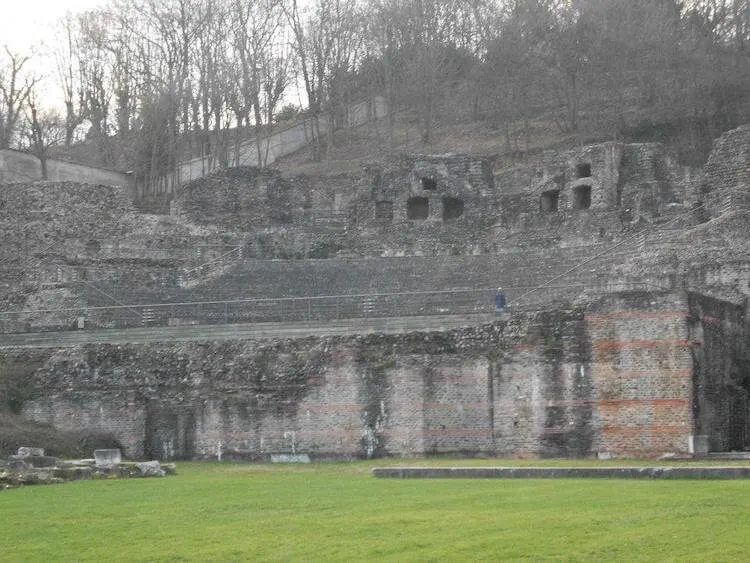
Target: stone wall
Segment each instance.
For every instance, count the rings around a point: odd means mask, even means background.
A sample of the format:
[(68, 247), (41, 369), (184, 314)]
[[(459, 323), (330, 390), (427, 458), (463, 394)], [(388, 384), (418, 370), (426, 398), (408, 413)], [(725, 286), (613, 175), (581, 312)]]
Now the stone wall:
[[(114, 433), (132, 457), (214, 457), (220, 447), (226, 456), (257, 458), (273, 453), (302, 452), (321, 458), (375, 457), (384, 455), (489, 454), (528, 456), (586, 456), (598, 451), (647, 456), (665, 452), (685, 453), (692, 428), (689, 379), (691, 357), (687, 339), (686, 304), (680, 295), (630, 293), (604, 299), (589, 311), (567, 310), (515, 315), (506, 322), (445, 332), (257, 341), (225, 341), (136, 345), (95, 345), (56, 351), (34, 375), (38, 392), (24, 407), (25, 416), (65, 428), (83, 427)], [(8, 352), (5, 360), (12, 362), (16, 353)]]
[(750, 125), (745, 125), (727, 132), (714, 141), (713, 148), (708, 160), (704, 168), (708, 190), (727, 189), (742, 190), (750, 184)]
[[(692, 182), (689, 169), (676, 165), (660, 144), (633, 144), (605, 143), (571, 151), (545, 153), (538, 163), (525, 169), (514, 169), (495, 176), (500, 196), (500, 219), (495, 228), (495, 237), (504, 239), (510, 244), (521, 247), (570, 245), (613, 241), (648, 224), (664, 222), (684, 211), (684, 204)], [(684, 220), (681, 225), (689, 225), (691, 220)]]
[[(47, 159), (47, 181), (56, 182), (74, 182), (113, 186), (118, 186), (126, 190), (131, 200), (135, 196), (132, 174), (113, 170), (89, 166), (67, 161), (52, 159)], [(33, 182), (42, 180), (41, 165), (39, 159), (32, 155), (13, 150), (3, 149), (0, 153), (0, 184), (5, 183)]]
[(595, 424), (600, 430), (596, 442), (596, 450), (616, 453), (659, 452), (685, 452), (689, 435), (693, 434), (692, 401), (692, 361), (687, 319), (688, 309), (684, 295), (669, 294), (631, 293), (620, 296), (615, 295), (605, 301), (606, 306), (594, 305), (586, 312), (586, 323), (590, 341), (592, 360), (591, 372), (596, 392)]
[[(658, 145), (621, 145), (609, 143), (545, 157), (537, 172), (493, 178), (489, 161), (464, 155), (401, 156), (386, 166), (370, 167), (358, 174), (319, 178), (285, 178), (275, 171), (244, 168), (230, 170), (187, 184), (175, 202), (175, 216), (161, 217), (137, 214), (121, 190), (60, 184), (18, 185), (0, 190), (0, 215), (7, 217), (6, 269), (0, 270), (0, 284), (13, 295), (7, 299), (14, 309), (31, 309), (35, 303), (55, 308), (50, 294), (43, 299), (30, 299), (29, 292), (59, 288), (73, 293), (82, 303), (61, 294), (60, 305), (89, 306), (342, 294), (382, 293), (510, 286), (511, 299), (584, 263), (589, 265), (569, 272), (554, 285), (593, 285), (644, 282), (671, 288), (683, 284), (726, 299), (736, 292), (747, 293), (747, 246), (741, 236), (748, 218), (738, 212), (695, 226), (681, 203), (687, 185)], [(683, 222), (632, 241), (596, 258), (603, 250), (644, 227), (645, 218), (656, 224), (682, 215)], [(538, 207), (550, 181), (561, 188), (557, 212), (544, 212)], [(592, 187), (590, 209), (574, 209), (575, 189), (587, 181)], [(410, 200), (424, 203), (423, 216), (410, 218)], [(731, 259), (732, 264), (714, 272), (715, 263)], [(717, 167), (724, 149), (713, 158)]]
[[(91, 304), (105, 301), (107, 305), (122, 303), (125, 295), (117, 295), (119, 286), (148, 291), (175, 288), (182, 268), (208, 262), (242, 245), (245, 236), (214, 226), (201, 226), (166, 216), (143, 215), (137, 212), (126, 189), (120, 187), (63, 182), (0, 184), (0, 310), (36, 309), (39, 304), (38, 293), (56, 288), (78, 295), (85, 305), (89, 291), (98, 297)], [(46, 308), (58, 308), (71, 304), (61, 293), (58, 303), (49, 298)]]
[[(216, 154), (209, 157), (192, 159), (179, 163), (176, 173), (160, 180), (156, 185), (138, 185), (139, 196), (160, 191), (177, 192), (183, 184), (203, 177), (213, 172), (218, 168), (217, 163), (223, 161), (228, 162), (231, 167), (246, 167), (269, 166), (282, 157), (293, 153), (307, 146), (315, 137), (312, 120), (306, 119), (300, 122), (272, 133), (258, 140), (254, 139), (242, 142), (239, 147), (228, 147), (225, 158), (219, 159)], [(363, 101), (349, 106), (337, 127), (356, 127), (387, 115), (388, 109), (386, 100), (381, 97), (376, 97), (371, 100)], [(328, 116), (320, 116), (318, 131), (325, 136), (329, 126)], [(257, 149), (260, 144), (260, 157)]]
[[(490, 160), (464, 155), (403, 155), (383, 164), (367, 166), (360, 172), (321, 178), (282, 178), (278, 172), (248, 168), (224, 171), (185, 185), (173, 200), (173, 213), (197, 223), (221, 225), (249, 233), (253, 242), (246, 255), (260, 258), (428, 255), (488, 253), (509, 248), (545, 248), (610, 242), (650, 224), (663, 223), (685, 213), (693, 180), (688, 170), (676, 165), (660, 144), (607, 143), (564, 152), (545, 153), (537, 164), (493, 176)], [(693, 219), (687, 216), (681, 225), (690, 225)]]
[(714, 451), (746, 450), (750, 445), (750, 430), (747, 423), (750, 412), (750, 352), (747, 348), (748, 330), (746, 303), (738, 304), (720, 300), (697, 294), (691, 294), (689, 299), (690, 309), (690, 337), (694, 362), (692, 381), (694, 389), (693, 408), (697, 435), (707, 435), (710, 449)]

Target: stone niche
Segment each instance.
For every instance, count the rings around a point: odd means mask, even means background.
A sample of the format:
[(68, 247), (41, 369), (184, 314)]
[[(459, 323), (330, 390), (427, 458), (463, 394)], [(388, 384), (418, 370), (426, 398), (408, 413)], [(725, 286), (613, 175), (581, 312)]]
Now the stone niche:
[(688, 194), (690, 171), (676, 165), (671, 157), (659, 143), (636, 144), (604, 143), (564, 152), (547, 152), (538, 157), (538, 162), (532, 166), (500, 174), (497, 179), (499, 217), (496, 228), (497, 236), (522, 238), (528, 231), (549, 233), (550, 240), (565, 240), (569, 242), (593, 244), (602, 239), (609, 240), (638, 222), (653, 222), (663, 215), (680, 209)]
[[(392, 220), (396, 223), (418, 221), (451, 222), (464, 217), (479, 217), (488, 207), (487, 203), (493, 195), (494, 182), (488, 160), (460, 155), (430, 156), (408, 155), (394, 160), (383, 169), (367, 170), (372, 177), (373, 194), (367, 198), (374, 200), (371, 222), (382, 222), (389, 214), (383, 202), (391, 202), (393, 211)], [(366, 225), (367, 219), (361, 222)]]

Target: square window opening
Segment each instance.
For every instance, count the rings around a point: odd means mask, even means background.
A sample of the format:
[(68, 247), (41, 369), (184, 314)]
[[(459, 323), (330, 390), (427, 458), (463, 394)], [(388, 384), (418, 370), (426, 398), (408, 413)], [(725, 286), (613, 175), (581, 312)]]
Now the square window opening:
[(437, 181), (435, 178), (427, 177), (422, 177), (421, 180), (422, 189), (424, 190), (433, 191), (437, 190)]
[(577, 178), (586, 178), (592, 176), (591, 163), (579, 163), (576, 168)]

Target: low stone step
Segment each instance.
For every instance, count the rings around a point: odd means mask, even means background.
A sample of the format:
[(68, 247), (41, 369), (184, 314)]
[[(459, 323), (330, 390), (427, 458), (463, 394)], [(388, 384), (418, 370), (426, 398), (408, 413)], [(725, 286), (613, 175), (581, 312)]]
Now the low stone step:
[(374, 478), (468, 478), (485, 479), (489, 478), (504, 479), (523, 478), (527, 479), (538, 478), (616, 478), (639, 479), (745, 479), (750, 478), (750, 467), (738, 466), (685, 466), (665, 467), (660, 467), (389, 467), (375, 468), (371, 471)]

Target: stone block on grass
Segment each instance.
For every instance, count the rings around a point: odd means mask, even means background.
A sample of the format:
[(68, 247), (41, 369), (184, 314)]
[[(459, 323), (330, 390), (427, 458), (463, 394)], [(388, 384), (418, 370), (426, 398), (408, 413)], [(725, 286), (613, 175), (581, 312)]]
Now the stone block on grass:
[(272, 463), (309, 463), (311, 462), (310, 458), (308, 454), (272, 454), (271, 459)]
[(31, 455), (24, 458), (23, 459), (27, 464), (35, 468), (48, 468), (55, 467), (58, 463), (59, 459), (53, 456), (37, 455)]
[(23, 446), (18, 448), (17, 456), (23, 458), (31, 456), (44, 456), (45, 452), (43, 448), (31, 447)]
[(119, 449), (99, 449), (94, 451), (95, 466), (98, 468), (110, 468), (118, 466), (121, 462), (121, 453)]
[(8, 469), (15, 471), (29, 469), (31, 466), (23, 459), (11, 459), (8, 463)]
[(166, 473), (161, 467), (159, 461), (149, 461), (145, 462), (137, 463), (136, 466), (142, 477), (162, 477), (166, 475)]

